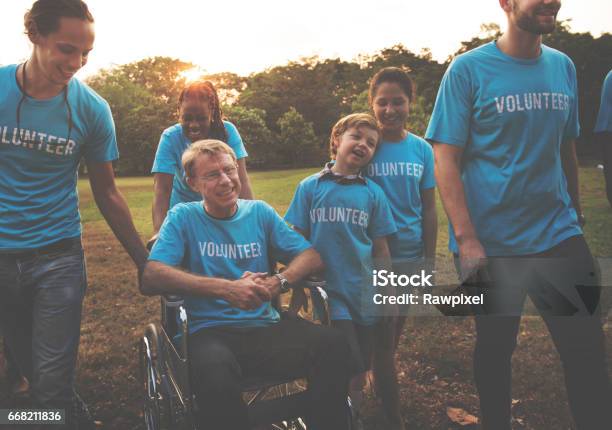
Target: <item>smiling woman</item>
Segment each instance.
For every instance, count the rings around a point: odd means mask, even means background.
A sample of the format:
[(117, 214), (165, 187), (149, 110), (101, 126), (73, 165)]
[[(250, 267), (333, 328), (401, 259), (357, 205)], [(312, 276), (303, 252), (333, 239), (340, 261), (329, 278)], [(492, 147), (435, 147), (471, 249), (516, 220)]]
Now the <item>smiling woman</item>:
[[(155, 239), (169, 209), (179, 203), (202, 200), (202, 194), (185, 181), (186, 175), (181, 163), (181, 158), (186, 149), (194, 142), (204, 139), (216, 139), (227, 143), (236, 155), (239, 181), (241, 185), (240, 198), (247, 199), (253, 198), (246, 169), (246, 159), (248, 155), (241, 137), (234, 125), (223, 119), (221, 107), (217, 93), (212, 83), (208, 81), (197, 81), (186, 85), (179, 97), (179, 123), (168, 128), (162, 133), (152, 169), (154, 176), (154, 198), (152, 212), (154, 234), (151, 240)], [(195, 76), (198, 69), (191, 69), (184, 72), (187, 76)]]
[[(89, 52), (93, 49), (94, 36), (93, 17), (84, 3), (69, 1), (44, 1), (40, 0), (25, 16), (24, 25), (28, 36), (34, 47), (31, 59), (33, 73), (40, 73), (49, 84), (49, 94), (41, 94), (42, 97), (54, 95), (55, 90), (64, 88), (75, 73), (86, 64)], [(41, 82), (41, 88), (46, 86)], [(26, 67), (27, 61), (22, 67)]]
[[(134, 227), (127, 205), (115, 186), (111, 162), (118, 157), (113, 120), (108, 104), (90, 88), (72, 77), (86, 63), (94, 41), (93, 19), (86, 4), (80, 0), (37, 0), (25, 15), (25, 31), (33, 46), (29, 59), (22, 64), (0, 67), (0, 130), (4, 130), (0, 145), (0, 209), (0, 326), (0, 332), (5, 336), (8, 352), (16, 364), (16, 369), (30, 384), (33, 407), (66, 410), (66, 430), (96, 428), (84, 404), (75, 393), (73, 385), (80, 330), (81, 308), (87, 284), (76, 186), (78, 165), (83, 158), (87, 164), (92, 191), (99, 208), (112, 229), (140, 268), (144, 266), (147, 253)], [(8, 129), (13, 132), (10, 141), (4, 138)]]

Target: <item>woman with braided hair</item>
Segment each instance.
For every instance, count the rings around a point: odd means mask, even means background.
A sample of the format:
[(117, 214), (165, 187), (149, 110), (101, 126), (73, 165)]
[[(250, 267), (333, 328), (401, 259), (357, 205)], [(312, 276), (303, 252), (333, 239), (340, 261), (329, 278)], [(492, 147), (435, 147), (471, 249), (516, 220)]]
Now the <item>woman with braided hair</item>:
[(182, 91), (179, 97), (179, 123), (168, 128), (162, 133), (152, 169), (154, 176), (154, 197), (152, 214), (155, 239), (169, 209), (178, 203), (202, 200), (201, 195), (193, 191), (186, 182), (181, 160), (182, 154), (193, 142), (204, 139), (216, 139), (227, 143), (233, 150), (238, 160), (238, 171), (242, 189), (239, 197), (243, 199), (253, 199), (252, 193), (246, 169), (245, 159), (248, 155), (237, 129), (233, 124), (222, 119), (222, 113), (218, 96), (213, 84), (208, 81), (199, 81), (187, 85)]

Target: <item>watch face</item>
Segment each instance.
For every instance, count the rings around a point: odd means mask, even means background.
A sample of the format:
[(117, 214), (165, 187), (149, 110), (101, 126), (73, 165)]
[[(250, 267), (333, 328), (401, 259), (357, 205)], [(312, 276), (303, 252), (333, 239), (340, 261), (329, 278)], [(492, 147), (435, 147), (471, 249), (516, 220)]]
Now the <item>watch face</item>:
[(289, 289), (290, 289), (288, 280), (283, 276), (281, 274), (277, 274), (276, 276), (280, 281), (280, 291), (284, 293), (285, 292), (289, 291)]

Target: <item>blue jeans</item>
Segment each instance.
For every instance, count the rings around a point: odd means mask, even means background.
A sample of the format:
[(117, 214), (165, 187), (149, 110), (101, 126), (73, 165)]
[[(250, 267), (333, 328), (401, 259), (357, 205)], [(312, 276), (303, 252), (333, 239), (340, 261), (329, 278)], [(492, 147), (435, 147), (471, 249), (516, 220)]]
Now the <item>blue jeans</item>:
[(67, 249), (42, 255), (31, 255), (0, 253), (0, 327), (4, 335), (9, 349), (19, 366), (19, 370), (30, 382), (32, 398), (36, 407), (65, 409), (69, 414), (73, 397), (73, 386), (79, 341), (82, 303), (86, 289), (86, 270), (83, 250), (79, 240), (75, 239)]

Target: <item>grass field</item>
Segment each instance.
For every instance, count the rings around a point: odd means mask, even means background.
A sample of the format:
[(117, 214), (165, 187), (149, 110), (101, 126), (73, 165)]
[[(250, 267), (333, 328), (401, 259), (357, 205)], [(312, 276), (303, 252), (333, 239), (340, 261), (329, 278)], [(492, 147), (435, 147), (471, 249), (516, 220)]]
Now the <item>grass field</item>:
[[(84, 307), (78, 376), (78, 388), (104, 429), (122, 430), (143, 429), (140, 407), (141, 392), (138, 377), (138, 340), (146, 323), (159, 319), (159, 299), (142, 297), (138, 292), (134, 267), (95, 207), (87, 181), (79, 181), (79, 187), (89, 278), (89, 288)], [(458, 407), (478, 416), (478, 400), (472, 383), (471, 356), (474, 339), (471, 318), (414, 317), (408, 321), (399, 353), (399, 366), (404, 418), (410, 429), (447, 429), (453, 427), (446, 414), (446, 407)], [(540, 318), (528, 317), (522, 321), (518, 346), (513, 361), (514, 376), (513, 397), (517, 402), (513, 410), (516, 428), (535, 429), (569, 429), (571, 422), (559, 359)], [(587, 219), (586, 236), (594, 254), (603, 257), (612, 257), (612, 212), (606, 203), (601, 170), (585, 168), (580, 170), (582, 199)], [(251, 173), (255, 195), (259, 198), (268, 201), (282, 214), (286, 209), (298, 181), (317, 169), (286, 170)], [(139, 231), (145, 240), (151, 233), (152, 178), (124, 178), (117, 181), (127, 200)], [(441, 276), (450, 282), (453, 276), (446, 245), (447, 239), (446, 218), (439, 203), (439, 225), (438, 257), (442, 271)], [(374, 400), (369, 397), (367, 405), (367, 428), (375, 428)], [(609, 321), (606, 325), (608, 361), (612, 363), (612, 335)], [(4, 375), (0, 373), (0, 387), (4, 386)], [(604, 284), (612, 285), (608, 276)]]

